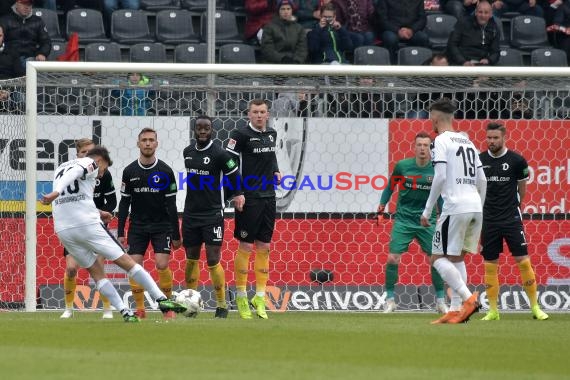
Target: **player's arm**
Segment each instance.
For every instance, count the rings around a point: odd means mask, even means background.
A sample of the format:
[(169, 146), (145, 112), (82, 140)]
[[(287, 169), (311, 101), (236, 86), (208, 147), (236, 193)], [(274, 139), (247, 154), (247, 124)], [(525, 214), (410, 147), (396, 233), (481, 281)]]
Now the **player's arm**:
[[(243, 142), (242, 144), (243, 137), (238, 129), (234, 129), (230, 134), (225, 150), (226, 149), (239, 163), (242, 150)], [(243, 207), (245, 203), (245, 197), (243, 193), (234, 195), (234, 199), (233, 200), (235, 209), (240, 212), (243, 211)], [(236, 181), (236, 189), (243, 189), (242, 183), (243, 179), (238, 173)]]
[(396, 163), (396, 164), (388, 181), (388, 185), (384, 189), (382, 192), (377, 211), (378, 214), (382, 214), (384, 212), (385, 208), (391, 197), (397, 185), (396, 179), (401, 178), (400, 169), (400, 162)]
[(124, 231), (127, 219), (129, 212), (131, 201), (131, 191), (129, 183), (129, 175), (126, 169), (125, 171), (124, 169), (122, 177), (121, 190), (120, 189), (121, 198), (119, 203), (118, 216), (118, 222), (117, 235), (121, 243), (124, 244), (124, 238), (125, 234)]
[(425, 207), (421, 217), (421, 224), (424, 226), (430, 226), (429, 219), (432, 213), (433, 208), (441, 194), (444, 185), (446, 181), (447, 163), (443, 161), (441, 162), (434, 163), (434, 176), (429, 196)]
[(517, 171), (517, 185), (519, 200), (519, 206), (522, 210), (523, 201), (525, 197), (526, 193), (527, 183), (529, 176), (528, 164), (526, 159), (522, 158), (522, 160)]
[(97, 164), (91, 159), (87, 159), (87, 165), (83, 166), (78, 163), (66, 169), (61, 169), (61, 171), (56, 174), (54, 184), (53, 191), (47, 194), (44, 194), (40, 200), (42, 204), (46, 205), (50, 204), (62, 194), (66, 188), (72, 184), (76, 180), (83, 177), (87, 174), (97, 170)]
[[(279, 185), (281, 182), (282, 174), (279, 169), (277, 158), (277, 156), (275, 152), (273, 152), (272, 157), (272, 171), (273, 175), (276, 180), (276, 184)], [(277, 134), (275, 131), (275, 141), (277, 141)]]
[(108, 171), (107, 173), (109, 181), (106, 184), (105, 188), (103, 190), (102, 188), (104, 204), (101, 209), (110, 213), (114, 211), (117, 205), (116, 189), (115, 188), (112, 179), (111, 175)]
[(165, 197), (165, 204), (170, 220), (171, 227), (172, 233), (172, 246), (176, 249), (181, 246), (181, 241), (179, 221), (178, 216), (178, 212), (176, 204), (176, 198), (177, 190), (176, 179), (172, 170), (170, 168), (167, 172), (170, 179), (170, 184), (167, 189), (163, 190), (166, 192)]
[(228, 186), (224, 189), (224, 193), (227, 197), (229, 199), (236, 196), (243, 195), (243, 191), (240, 186), (239, 169), (239, 165), (236, 159), (230, 154), (226, 151), (222, 151), (220, 159), (222, 164), (221, 169), (223, 175), (227, 178)]
[(476, 187), (478, 191), (481, 198), (481, 203), (483, 207), (485, 202), (486, 197), (487, 181), (486, 176), (482, 167), (483, 166), (479, 166), (477, 169)]

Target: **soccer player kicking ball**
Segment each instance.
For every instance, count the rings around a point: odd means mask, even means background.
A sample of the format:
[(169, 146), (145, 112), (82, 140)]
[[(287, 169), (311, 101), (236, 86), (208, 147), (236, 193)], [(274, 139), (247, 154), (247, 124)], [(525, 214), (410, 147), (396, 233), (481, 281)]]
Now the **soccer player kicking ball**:
[(185, 278), (187, 288), (197, 290), (199, 278), (199, 261), (202, 243), (205, 245), (207, 264), (215, 294), (217, 307), (214, 316), (216, 318), (227, 318), (228, 308), (225, 296), (225, 272), (220, 263), (221, 249), (224, 233), (224, 208), (225, 204), (224, 193), (225, 188), (221, 182), (223, 174), (229, 180), (228, 187), (235, 189), (237, 183), (238, 165), (232, 156), (219, 145), (212, 140), (212, 119), (204, 115), (196, 117), (194, 131), (195, 142), (183, 150), (184, 163), (188, 175), (186, 181), (187, 188), (182, 225), (183, 244), (185, 248), (187, 257)]
[[(76, 277), (79, 269), (79, 265), (73, 257), (65, 248), (63, 253), (66, 261), (66, 268), (64, 278), (64, 294), (66, 309), (59, 318), (66, 319), (73, 317), (73, 305), (76, 287)], [(117, 202), (111, 173), (106, 169), (103, 176), (96, 181), (96, 185), (94, 191), (94, 203), (99, 210), (111, 212), (115, 209)], [(77, 158), (82, 158), (86, 156), (87, 152), (95, 147), (94, 143), (91, 139), (83, 138), (76, 141)], [(104, 295), (100, 295), (103, 305), (103, 319), (112, 319), (113, 315), (110, 302)], [(98, 260), (104, 265), (104, 256), (98, 256)]]
[(539, 320), (545, 320), (550, 317), (540, 309), (537, 298), (537, 288), (535, 276), (528, 253), (527, 243), (525, 238), (521, 215), (521, 207), (526, 191), (526, 183), (529, 177), (527, 161), (522, 156), (506, 147), (505, 142), (506, 128), (501, 124), (490, 122), (487, 126), (486, 137), (488, 151), (480, 153), (480, 158), (488, 181), (487, 192), (483, 212), (483, 223), (481, 239), (482, 245), (482, 252), (485, 262), (485, 280), (487, 296), (489, 301), (489, 311), (481, 320), (490, 321), (500, 319), (497, 305), (499, 292), (498, 265), (499, 254), (503, 251), (503, 241), (505, 241), (518, 266), (525, 291), (530, 303), (533, 318)]
[(109, 222), (111, 214), (97, 209), (93, 201), (94, 190), (96, 181), (112, 163), (106, 148), (98, 146), (88, 152), (86, 157), (73, 160), (63, 163), (56, 169), (53, 184), (53, 191), (42, 196), (40, 202), (45, 205), (53, 204), (53, 215), (55, 231), (58, 237), (64, 246), (80, 265), (86, 269), (94, 280), (98, 291), (109, 299), (112, 305), (121, 312), (125, 322), (139, 322), (139, 320), (123, 302), (115, 288), (105, 276), (103, 265), (97, 259), (98, 254), (112, 261), (128, 273), (129, 277), (133, 279), (143, 286), (157, 302), (162, 313), (175, 312), (185, 312), (186, 306), (167, 299), (155, 283), (149, 273), (124, 252), (121, 246), (104, 227), (102, 222)]
[(452, 123), (455, 107), (449, 99), (442, 99), (432, 104), (430, 110), (430, 119), (434, 130), (438, 135), (435, 139), (432, 157), (435, 173), (429, 197), (421, 217), (421, 223), (425, 228), (431, 225), (429, 218), (440, 193), (444, 201), (442, 212), (437, 222), (432, 242), (432, 264), (451, 288), (452, 294), (450, 311), (442, 317), (431, 323), (460, 323), (468, 321), (469, 317), (479, 309), (478, 292), (471, 293), (466, 284), (467, 278), (464, 256), (465, 252), (476, 253), (482, 222), (482, 206), (485, 198), (486, 180), (477, 151), (473, 143), (463, 134), (454, 131)]
[[(415, 157), (402, 160), (396, 163), (389, 181), (389, 185), (383, 190), (378, 209), (378, 215), (382, 214), (395, 188), (398, 187), (398, 199), (396, 209), (396, 216), (391, 235), (388, 258), (385, 268), (386, 275), (385, 284), (387, 295), (384, 312), (389, 313), (394, 311), (397, 307), (394, 298), (394, 287), (398, 280), (398, 270), (401, 254), (408, 251), (410, 244), (415, 237), (425, 254), (431, 256), (432, 249), (432, 239), (435, 227), (425, 228), (419, 224), (419, 220), (430, 191), (434, 170), (430, 160), (430, 148), (431, 138), (426, 132), (416, 134), (414, 147)], [(436, 291), (436, 310), (443, 314), (447, 313), (448, 309), (445, 303), (444, 286), (443, 280), (437, 271), (431, 266), (431, 278)], [(430, 222), (435, 224), (436, 216), (435, 209), (430, 218)]]

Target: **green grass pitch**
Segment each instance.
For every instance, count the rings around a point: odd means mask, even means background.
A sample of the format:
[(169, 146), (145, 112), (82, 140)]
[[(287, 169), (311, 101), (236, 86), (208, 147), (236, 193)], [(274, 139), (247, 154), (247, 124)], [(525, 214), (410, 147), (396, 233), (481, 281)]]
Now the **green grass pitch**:
[(570, 379), (567, 360), (570, 314), (552, 314), (549, 321), (533, 321), (529, 313), (503, 313), (501, 321), (485, 322), (478, 320), (483, 314), (478, 314), (469, 323), (460, 325), (429, 325), (436, 315), (424, 313), (324, 313), (304, 312), (271, 313), (269, 320), (240, 320), (235, 312), (226, 320), (213, 320), (213, 313), (202, 313), (195, 319), (180, 317), (165, 324), (158, 313), (150, 313), (148, 318), (139, 324), (125, 324), (116, 312), (114, 320), (101, 320), (98, 312), (76, 312), (71, 320), (59, 320), (59, 313), (45, 312), (0, 312), (0, 374), (3, 379), (58, 379), (104, 380), (121, 379), (284, 379), (288, 380), (305, 379), (502, 379)]

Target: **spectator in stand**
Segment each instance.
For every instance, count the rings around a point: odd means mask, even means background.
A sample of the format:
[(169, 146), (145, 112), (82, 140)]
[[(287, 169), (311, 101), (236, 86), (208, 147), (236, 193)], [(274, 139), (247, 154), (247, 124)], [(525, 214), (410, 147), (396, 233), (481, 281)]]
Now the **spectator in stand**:
[(464, 19), (456, 24), (449, 38), (447, 47), (450, 63), (454, 65), (474, 66), (475, 65), (495, 65), (499, 59), (500, 48), (499, 44), (500, 38), (500, 32), (493, 16), (491, 4), (486, 0), (480, 0), (476, 9), (475, 14)]
[(277, 11), (277, 5), (275, 0), (245, 0), (245, 6), (246, 20), (244, 28), (244, 36), (245, 40), (251, 43), (261, 43), (264, 26), (271, 21), (274, 15)]
[(25, 70), (25, 61), (30, 60), (45, 61), (51, 50), (51, 41), (44, 21), (39, 17), (32, 13), (32, 0), (17, 0), (12, 7), (12, 12), (4, 16), (0, 20), (0, 25), (4, 25), (4, 37), (6, 48), (16, 53), (20, 58), (22, 69)]
[[(298, 0), (298, 8), (295, 14), (297, 18), (297, 22), (302, 25), (306, 29), (312, 29), (315, 24), (319, 21), (320, 17), (320, 9), (322, 1), (320, 0)], [(330, 2), (330, 0), (325, 1)]]
[(353, 51), (353, 45), (349, 34), (345, 27), (340, 24), (336, 19), (336, 10), (334, 4), (330, 3), (325, 5), (321, 9), (321, 18), (319, 22), (307, 35), (310, 59), (312, 63), (339, 64), (347, 63), (345, 57), (346, 53)]
[(375, 12), (374, 5), (372, 0), (331, 0), (336, 8), (336, 20), (346, 27), (352, 40), (354, 49), (361, 46), (373, 45), (375, 38), (373, 23)]
[[(136, 10), (140, 9), (140, 0), (103, 0), (103, 11), (105, 22), (106, 28), (109, 35), (110, 35), (111, 16), (114, 11), (120, 9), (132, 9)], [(100, 0), (94, 0), (97, 1), (102, 1)]]
[(570, 0), (564, 0), (557, 8), (553, 18), (553, 24), (546, 29), (549, 31), (556, 32), (556, 36), (558, 47), (566, 52), (568, 61), (570, 67)]
[(300, 24), (296, 22), (293, 16), (293, 8), (295, 4), (292, 0), (278, 0), (278, 15), (269, 23), (265, 26), (261, 42), (261, 53), (265, 62), (277, 64), (298, 64), (305, 63), (308, 55), (307, 40), (305, 29)]
[(113, 90), (111, 94), (114, 97), (120, 97), (120, 104), (121, 110), (120, 114), (123, 116), (144, 116), (148, 115), (152, 103), (151, 99), (154, 95), (154, 92), (144, 87), (149, 87), (151, 83), (149, 78), (142, 74), (133, 72), (128, 74), (127, 79), (127, 88), (120, 90)]
[(506, 12), (518, 12), (524, 15), (530, 15), (534, 16), (543, 17), (544, 15), (544, 11), (542, 7), (538, 3), (537, 5), (537, 0), (495, 0), (492, 4), (495, 16), (500, 17)]
[(440, 9), (446, 13), (455, 16), (457, 20), (461, 20), (465, 17), (474, 13), (478, 0), (440, 0)]
[[(21, 64), (19, 57), (16, 52), (7, 48), (4, 42), (4, 27), (0, 25), (0, 80), (4, 80), (24, 76), (25, 72)], [(2, 89), (0, 98), (4, 98), (6, 94)]]
[(422, 30), (425, 28), (427, 20), (423, 0), (379, 0), (376, 11), (379, 22), (382, 44), (390, 51), (392, 61), (396, 64), (396, 55), (399, 47), (399, 43), (404, 43), (410, 46), (414, 46), (429, 47), (429, 40), (428, 35)]
[(554, 23), (554, 18), (556, 14), (558, 8), (562, 5), (564, 1), (562, 0), (542, 0), (539, 5), (540, 6), (541, 6), (544, 12), (544, 17), (547, 27), (553, 25)]

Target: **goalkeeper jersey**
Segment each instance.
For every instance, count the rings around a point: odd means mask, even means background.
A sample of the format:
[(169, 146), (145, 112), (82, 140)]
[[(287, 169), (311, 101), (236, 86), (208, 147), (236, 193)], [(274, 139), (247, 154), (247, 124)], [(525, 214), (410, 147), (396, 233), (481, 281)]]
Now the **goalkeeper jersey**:
[[(396, 209), (396, 219), (401, 222), (413, 225), (419, 225), (420, 219), (430, 192), (434, 174), (433, 164), (429, 163), (423, 167), (417, 166), (415, 157), (404, 159), (397, 162), (390, 177), (389, 184), (384, 190), (381, 197), (380, 203), (384, 205), (388, 203), (393, 192), (397, 189), (399, 194)], [(432, 225), (435, 221), (436, 213), (434, 208), (431, 219)]]

